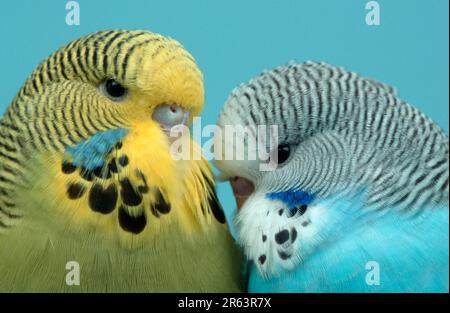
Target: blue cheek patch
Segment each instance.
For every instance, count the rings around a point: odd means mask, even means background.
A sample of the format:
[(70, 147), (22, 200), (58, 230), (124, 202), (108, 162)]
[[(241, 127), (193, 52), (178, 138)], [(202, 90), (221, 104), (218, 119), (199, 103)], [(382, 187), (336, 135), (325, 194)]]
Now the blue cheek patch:
[(279, 200), (286, 204), (290, 208), (294, 208), (300, 205), (307, 205), (311, 203), (314, 199), (314, 194), (309, 193), (302, 190), (289, 190), (291, 191), (278, 192), (266, 193), (266, 197), (271, 200)]
[(75, 146), (66, 148), (66, 152), (73, 157), (72, 163), (76, 166), (82, 166), (87, 169), (90, 170), (103, 166), (105, 162), (105, 158), (116, 144), (124, 138), (128, 132), (128, 130), (120, 128), (122, 129), (115, 129), (97, 133), (88, 139), (79, 143)]

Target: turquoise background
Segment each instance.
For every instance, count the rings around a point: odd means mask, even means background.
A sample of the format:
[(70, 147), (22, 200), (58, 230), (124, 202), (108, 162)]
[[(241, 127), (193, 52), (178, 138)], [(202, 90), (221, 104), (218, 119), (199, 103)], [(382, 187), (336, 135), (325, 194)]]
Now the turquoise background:
[[(269, 69), (292, 60), (303, 61), (310, 59), (329, 62), (396, 86), (403, 98), (423, 111), (448, 132), (449, 124), (449, 49), (448, 0), (380, 0), (381, 26), (368, 26), (365, 22), (365, 4), (369, 1), (357, 0), (328, 1), (272, 0), (214, 0), (146, 1), (80, 0), (81, 26), (68, 26), (65, 22), (65, 5), (67, 1), (56, 0), (22, 1), (0, 1), (0, 67), (1, 71), (0, 100), (1, 115), (27, 76), (43, 58), (59, 47), (71, 40), (96, 30), (112, 28), (147, 29), (177, 38), (195, 56), (205, 76), (206, 102), (202, 123), (215, 123), (222, 106), (232, 88), (258, 74), (261, 70)], [(219, 184), (219, 195), (228, 214), (234, 209), (235, 204), (228, 184)]]

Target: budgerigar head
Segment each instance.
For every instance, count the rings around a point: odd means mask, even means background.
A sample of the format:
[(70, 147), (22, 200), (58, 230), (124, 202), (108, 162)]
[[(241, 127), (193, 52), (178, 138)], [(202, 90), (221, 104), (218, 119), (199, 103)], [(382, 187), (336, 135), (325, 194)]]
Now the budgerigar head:
[[(146, 31), (111, 30), (97, 32), (76, 40), (58, 50), (40, 64), (24, 84), (0, 122), (0, 139), (2, 146), (10, 147), (3, 157), (8, 164), (0, 168), (1, 177), (11, 175), (4, 190), (10, 190), (2, 201), (10, 205), (9, 216), (18, 207), (28, 205), (14, 203), (17, 181), (31, 181), (27, 188), (37, 201), (37, 206), (52, 208), (56, 206), (72, 215), (74, 208), (81, 208), (73, 218), (83, 220), (81, 224), (70, 223), (76, 227), (99, 223), (107, 230), (115, 231), (119, 220), (120, 229), (133, 235), (143, 233), (151, 216), (158, 222), (160, 216), (168, 214), (172, 206), (176, 208), (177, 219), (190, 230), (203, 223), (198, 218), (210, 221), (208, 203), (215, 203), (213, 212), (224, 222), (213, 188), (212, 176), (205, 160), (176, 160), (170, 147), (175, 139), (169, 132), (173, 126), (189, 124), (194, 116), (201, 112), (204, 100), (203, 77), (192, 56), (175, 40)], [(49, 190), (55, 196), (43, 199), (39, 195)], [(109, 216), (97, 221), (97, 214)], [(15, 222), (8, 218), (8, 224)]]
[[(47, 115), (50, 120), (53, 116), (61, 125), (49, 125), (51, 132), (39, 133), (42, 137), (54, 136), (53, 128), (69, 137), (59, 139), (69, 144), (72, 139), (79, 139), (93, 130), (104, 130), (120, 128), (129, 128), (144, 123), (156, 132), (179, 123), (187, 123), (192, 116), (198, 114), (202, 110), (204, 95), (202, 75), (193, 58), (177, 41), (146, 31), (111, 30), (97, 32), (72, 42), (57, 51), (44, 61), (30, 77), (16, 98), (15, 103), (6, 115), (12, 118), (26, 119), (37, 118), (31, 115), (32, 110), (39, 108), (40, 116)], [(62, 127), (63, 123), (70, 128), (74, 125), (78, 130), (68, 135)]]
[[(224, 179), (230, 179), (238, 203), (246, 201), (238, 211), (237, 220), (239, 239), (250, 259), (254, 261), (261, 273), (269, 275), (277, 272), (279, 268), (293, 268), (325, 239), (339, 237), (341, 228), (353, 220), (347, 216), (357, 217), (371, 208), (377, 212), (387, 208), (391, 210), (417, 212), (427, 203), (448, 201), (448, 138), (439, 127), (414, 108), (398, 98), (390, 86), (324, 63), (308, 62), (302, 64), (292, 63), (264, 73), (235, 89), (228, 98), (218, 123), (222, 131), (216, 142), (221, 149), (215, 147), (217, 163)], [(344, 194), (358, 199), (352, 207), (358, 214), (335, 213), (323, 203)], [(233, 133), (226, 130), (237, 126)], [(235, 153), (241, 151), (240, 160)]]

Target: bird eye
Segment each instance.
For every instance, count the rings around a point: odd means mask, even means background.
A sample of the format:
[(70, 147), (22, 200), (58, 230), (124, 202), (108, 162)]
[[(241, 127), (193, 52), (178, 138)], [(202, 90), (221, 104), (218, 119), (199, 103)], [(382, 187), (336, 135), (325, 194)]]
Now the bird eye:
[(105, 81), (100, 85), (100, 90), (110, 99), (114, 101), (120, 101), (124, 99), (127, 94), (127, 89), (115, 80), (113, 79), (109, 79)]
[(175, 105), (162, 105), (154, 110), (153, 115), (153, 119), (160, 123), (161, 126), (165, 129), (169, 129), (174, 126), (181, 124), (186, 124), (190, 113), (179, 106)]
[(285, 144), (282, 144), (278, 146), (277, 154), (278, 158), (278, 164), (282, 164), (287, 161), (290, 155), (291, 151), (291, 149), (289, 145)]

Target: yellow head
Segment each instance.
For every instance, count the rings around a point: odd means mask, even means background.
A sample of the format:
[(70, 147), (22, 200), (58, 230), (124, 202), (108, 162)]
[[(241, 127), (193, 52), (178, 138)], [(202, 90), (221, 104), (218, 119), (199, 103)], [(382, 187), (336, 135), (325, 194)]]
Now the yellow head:
[[(200, 113), (203, 105), (204, 95), (202, 75), (193, 58), (177, 41), (146, 31), (113, 30), (97, 32), (72, 42), (57, 51), (48, 58), (35, 70), (17, 96), (7, 115), (14, 115), (18, 108), (22, 111), (32, 110), (29, 106), (41, 106), (43, 115), (54, 111), (71, 110), (85, 112), (90, 108), (90, 115), (104, 119), (103, 123), (89, 121), (87, 117), (81, 117), (87, 128), (93, 127), (102, 128), (123, 126), (129, 127), (139, 122), (147, 122), (151, 125), (157, 126), (152, 117), (155, 110), (162, 105), (171, 105), (190, 113), (191, 117)], [(67, 112), (65, 119), (58, 121), (71, 124), (76, 117)], [(37, 118), (30, 114), (22, 117)], [(47, 98), (46, 104), (42, 103), (42, 98)]]
[[(48, 175), (26, 174), (28, 180), (33, 180), (33, 199), (46, 208), (59, 208), (63, 215), (69, 213), (71, 218), (85, 220), (78, 227), (93, 227), (94, 231), (133, 228), (131, 234), (145, 234), (145, 225), (152, 216), (162, 223), (161, 215), (167, 214), (163, 206), (167, 204), (172, 208), (176, 207), (175, 220), (190, 229), (209, 221), (210, 213), (222, 220), (213, 187), (211, 172), (205, 161), (175, 161), (171, 156), (168, 130), (173, 125), (189, 123), (193, 117), (201, 112), (204, 100), (204, 92), (202, 75), (191, 55), (177, 41), (146, 31), (113, 30), (97, 32), (74, 41), (57, 51), (39, 65), (19, 92), (3, 118), (2, 124), (7, 126), (8, 136), (0, 136), (5, 144), (12, 144), (18, 148), (16, 154), (4, 159), (11, 166), (21, 172), (30, 157), (36, 159), (33, 166), (34, 170), (45, 171)], [(87, 158), (95, 159), (99, 151), (104, 151), (105, 161), (87, 164)], [(108, 131), (125, 130), (126, 136), (118, 138), (111, 137)], [(120, 140), (120, 148), (109, 146), (113, 140)], [(41, 197), (50, 188), (55, 197)], [(23, 178), (18, 174), (12, 179), (16, 181)], [(109, 204), (109, 208), (102, 208), (103, 203)], [(109, 217), (99, 219), (99, 214)], [(114, 172), (111, 167), (119, 169)]]

